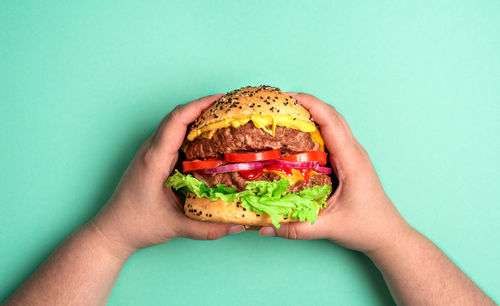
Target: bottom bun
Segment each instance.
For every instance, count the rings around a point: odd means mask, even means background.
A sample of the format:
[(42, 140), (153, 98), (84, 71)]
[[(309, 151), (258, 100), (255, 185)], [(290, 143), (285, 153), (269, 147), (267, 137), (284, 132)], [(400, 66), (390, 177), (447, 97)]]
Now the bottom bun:
[[(188, 193), (186, 199), (184, 207), (185, 215), (192, 219), (203, 221), (208, 221), (222, 223), (229, 223), (253, 226), (265, 226), (272, 225), (272, 219), (267, 213), (260, 214), (247, 210), (241, 206), (241, 201), (237, 200), (232, 203), (228, 203), (220, 199), (213, 201), (202, 197), (198, 197), (192, 193)], [(294, 220), (290, 218), (282, 218), (280, 223), (298, 222), (298, 220)]]

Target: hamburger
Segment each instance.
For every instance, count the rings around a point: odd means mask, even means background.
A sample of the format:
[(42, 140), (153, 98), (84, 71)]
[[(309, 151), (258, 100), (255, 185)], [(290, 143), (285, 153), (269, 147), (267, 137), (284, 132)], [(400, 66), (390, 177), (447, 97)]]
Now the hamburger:
[(332, 190), (332, 169), (327, 166), (327, 156), (320, 131), (309, 112), (292, 97), (277, 88), (263, 85), (256, 87), (244, 87), (230, 92), (220, 98), (201, 114), (190, 126), (182, 148), (182, 171), (176, 170), (166, 181), (165, 186), (181, 191), (185, 198), (184, 208), (186, 216), (196, 220), (258, 226), (273, 225), (278, 229), (281, 223), (308, 221), (314, 223), (320, 210), (326, 206), (326, 201)]

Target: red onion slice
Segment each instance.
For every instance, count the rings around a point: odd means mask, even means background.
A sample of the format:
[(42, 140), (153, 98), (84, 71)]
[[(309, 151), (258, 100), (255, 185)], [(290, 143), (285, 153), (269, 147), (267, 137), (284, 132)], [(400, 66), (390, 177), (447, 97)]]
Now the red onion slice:
[(205, 169), (204, 172), (209, 173), (219, 173), (232, 172), (250, 170), (261, 169), (263, 168), (263, 164), (259, 162), (251, 162), (247, 163), (242, 163), (228, 164), (213, 168)]
[(331, 174), (332, 172), (332, 168), (326, 167), (317, 167), (313, 169), (315, 171), (322, 174)]
[(261, 163), (268, 164), (274, 164), (288, 167), (293, 168), (314, 168), (319, 166), (319, 162), (317, 161), (296, 162), (294, 162), (282, 160), (266, 160), (268, 161), (264, 161)]

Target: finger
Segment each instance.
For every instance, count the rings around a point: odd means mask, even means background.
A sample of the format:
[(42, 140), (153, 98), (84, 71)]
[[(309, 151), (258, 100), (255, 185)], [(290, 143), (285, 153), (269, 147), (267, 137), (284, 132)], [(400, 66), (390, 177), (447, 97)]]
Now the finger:
[[(311, 97), (327, 106), (327, 108), (333, 109), (333, 111), (337, 116), (341, 122), (343, 124), (344, 128), (351, 137), (354, 138), (354, 137), (350, 128), (345, 119), (336, 109), (336, 108), (311, 95), (310, 95), (303, 93), (300, 95), (306, 95)], [(312, 105), (308, 105), (307, 107), (303, 104), (308, 104), (308, 100), (311, 100), (306, 98), (304, 102), (305, 103), (300, 103), (309, 110), (313, 107), (315, 102), (311, 102), (314, 104)], [(300, 94), (299, 93), (293, 92), (287, 92), (287, 94), (289, 94), (294, 97), (297, 98), (296, 96)]]
[(215, 240), (221, 238), (225, 236), (242, 232), (246, 229), (243, 225), (228, 224), (208, 222), (204, 222), (190, 219), (186, 218), (184, 222), (182, 222), (180, 231), (179, 235), (182, 237), (187, 238), (198, 240)]
[(353, 134), (352, 131), (345, 118), (337, 111), (337, 115), (338, 117), (341, 121), (345, 129), (347, 130), (351, 137), (354, 143), (361, 151), (366, 152), (362, 145), (361, 145), (357, 139)]
[(320, 126), (321, 133), (325, 141), (325, 145), (330, 154), (330, 160), (335, 169), (342, 171), (342, 175), (349, 175), (350, 169), (355, 169), (361, 155), (356, 145), (357, 141), (353, 137), (349, 127), (341, 115), (336, 111), (334, 107), (309, 94), (299, 93), (292, 96), (310, 112), (314, 119)]
[(329, 151), (334, 151), (344, 147), (345, 145), (350, 143), (351, 136), (350, 130), (346, 129), (342, 121), (337, 114), (338, 114), (334, 107), (309, 94), (299, 93), (293, 96), (296, 100), (308, 110), (314, 119), (320, 126), (323, 137), (328, 139), (326, 144)]
[(163, 119), (153, 136), (153, 147), (157, 150), (160, 155), (169, 155), (177, 153), (184, 139), (188, 125), (201, 115), (202, 111), (210, 106), (214, 102), (220, 98), (223, 94), (217, 94), (215, 95), (207, 96), (191, 102), (178, 106)]
[(314, 225), (308, 222), (282, 224), (278, 230), (272, 226), (266, 227), (262, 227), (259, 231), (259, 235), (266, 236), (274, 236), (283, 238), (287, 239), (298, 240), (321, 239), (328, 238), (328, 222), (326, 218), (318, 218)]
[(350, 127), (347, 123), (346, 119), (332, 106), (331, 106), (333, 109), (335, 113), (335, 114), (342, 124), (344, 128), (347, 132), (351, 138), (351, 139), (355, 139), (355, 138)]

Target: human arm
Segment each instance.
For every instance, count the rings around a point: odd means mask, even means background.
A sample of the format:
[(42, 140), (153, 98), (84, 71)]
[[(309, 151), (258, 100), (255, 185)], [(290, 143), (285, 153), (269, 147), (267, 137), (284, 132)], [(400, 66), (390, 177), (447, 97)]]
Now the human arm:
[(88, 223), (79, 229), (63, 242), (13, 295), (6, 301), (4, 305), (104, 305), (107, 300), (125, 262), (133, 251), (110, 245), (106, 239), (92, 223)]
[(497, 305), (435, 245), (427, 238), (411, 227), (403, 238), (397, 243), (367, 254), (381, 272), (395, 301), (403, 305)]
[(469, 304), (493, 304), (492, 300), (469, 279), (451, 260), (430, 241), (410, 226), (399, 213), (385, 192), (367, 153), (353, 135), (344, 118), (331, 106), (310, 95), (304, 94), (293, 95), (312, 115), (319, 125), (328, 150), (331, 164), (339, 179), (339, 188), (328, 201), (328, 207), (322, 211), (315, 224), (301, 223), (283, 224), (279, 230), (272, 227), (265, 227), (260, 230), (261, 235), (276, 236), (292, 239), (327, 239), (348, 248), (364, 252), (382, 272), (394, 298), (399, 304), (436, 304), (441, 305), (462, 303)]
[(243, 231), (245, 227), (237, 225), (202, 222), (189, 219), (183, 215), (183, 205), (170, 189), (164, 188), (163, 184), (176, 164), (179, 149), (186, 133), (187, 125), (199, 116), (203, 110), (220, 97), (216, 95), (203, 98), (178, 107), (166, 116), (153, 135), (141, 145), (134, 159), (126, 171), (112, 197), (96, 216), (73, 234), (54, 251), (49, 257), (21, 287), (6, 301), (4, 305), (101, 305), (105, 304), (125, 262), (134, 252), (140, 249), (165, 242), (177, 237), (183, 237), (203, 240), (220, 238), (226, 235)]

